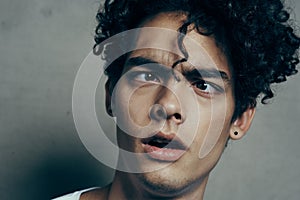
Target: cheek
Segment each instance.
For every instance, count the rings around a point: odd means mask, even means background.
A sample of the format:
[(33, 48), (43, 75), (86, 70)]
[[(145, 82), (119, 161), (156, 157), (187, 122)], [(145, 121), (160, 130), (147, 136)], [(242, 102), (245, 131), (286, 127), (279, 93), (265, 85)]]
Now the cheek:
[(222, 131), (220, 130), (228, 129), (230, 126), (231, 119), (233, 115), (234, 109), (234, 101), (233, 96), (231, 91), (228, 92), (212, 101), (211, 106), (211, 126), (215, 127), (213, 128)]
[(128, 108), (129, 112), (129, 116), (132, 120), (135, 123), (139, 126), (143, 127), (148, 125), (150, 122), (149, 112), (154, 103), (153, 104), (153, 99), (152, 97), (154, 96), (150, 90), (146, 88), (147, 89), (142, 88), (144, 89), (139, 89), (135, 90), (129, 98), (129, 103)]
[(117, 124), (120, 129), (125, 133), (132, 136), (137, 137), (146, 137), (146, 135), (142, 135), (152, 131), (150, 129), (155, 125), (151, 121), (149, 116), (149, 112), (154, 103), (153, 97), (155, 97), (154, 90), (150, 88), (145, 87), (135, 88), (131, 86), (124, 80), (120, 80), (116, 86), (113, 95), (113, 113), (117, 120)]
[(200, 113), (200, 116), (197, 141), (197, 146), (199, 154), (198, 153), (199, 158), (204, 158), (213, 151), (222, 152), (223, 149), (228, 137), (234, 108), (234, 103), (231, 95), (225, 96), (220, 99), (213, 99), (208, 103), (201, 105), (202, 109)]
[(229, 94), (226, 96), (230, 96), (227, 99), (225, 94), (221, 96), (214, 99), (206, 100), (204, 101), (200, 99), (198, 102), (200, 111), (199, 113), (200, 113), (199, 125), (203, 128), (217, 130), (215, 129), (222, 130), (227, 127), (231, 119), (233, 112), (234, 108), (234, 104), (232, 99)]

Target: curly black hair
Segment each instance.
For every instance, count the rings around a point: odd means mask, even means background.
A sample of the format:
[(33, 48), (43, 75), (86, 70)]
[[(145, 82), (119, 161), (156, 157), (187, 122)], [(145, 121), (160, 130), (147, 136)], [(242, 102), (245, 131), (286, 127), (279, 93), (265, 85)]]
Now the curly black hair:
[[(290, 17), (280, 0), (106, 0), (102, 8), (99, 9), (96, 18), (98, 22), (95, 33), (95, 42), (94, 51), (102, 51), (103, 48), (99, 48), (99, 44), (108, 38), (123, 31), (135, 28), (144, 20), (159, 13), (175, 11), (183, 12), (187, 14), (187, 20), (178, 31), (186, 33), (186, 27), (192, 24), (199, 33), (205, 35), (214, 37), (218, 46), (224, 53), (229, 61), (233, 70), (235, 103), (235, 111), (234, 118), (240, 116), (247, 108), (256, 106), (258, 96), (262, 94), (261, 102), (265, 104), (268, 100), (274, 96), (270, 86), (273, 83), (278, 83), (286, 81), (286, 77), (297, 73), (296, 66), (299, 62), (297, 49), (298, 50), (300, 43), (300, 39), (295, 34), (290, 22)], [(122, 56), (113, 62), (106, 70), (107, 77), (117, 79), (121, 76), (122, 68), (119, 67), (124, 65), (126, 56)]]

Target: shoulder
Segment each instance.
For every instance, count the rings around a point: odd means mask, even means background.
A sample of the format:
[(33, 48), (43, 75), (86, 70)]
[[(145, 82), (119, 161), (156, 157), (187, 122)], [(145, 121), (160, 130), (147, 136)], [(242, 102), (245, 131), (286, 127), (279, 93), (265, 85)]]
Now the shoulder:
[(53, 200), (79, 200), (81, 199), (81, 195), (85, 193), (87, 193), (94, 190), (96, 190), (99, 188), (88, 188), (90, 189), (86, 189), (78, 191), (77, 191), (73, 193), (68, 194), (63, 196), (52, 199)]
[(98, 199), (96, 200), (106, 199), (108, 190), (109, 190), (109, 186), (105, 186), (107, 187), (99, 188), (91, 188), (79, 191), (78, 191), (53, 199), (51, 200), (91, 200)]
[(102, 188), (97, 188), (92, 190), (86, 191), (80, 196), (80, 200), (103, 200), (107, 199), (107, 198), (109, 191), (110, 185), (107, 186)]

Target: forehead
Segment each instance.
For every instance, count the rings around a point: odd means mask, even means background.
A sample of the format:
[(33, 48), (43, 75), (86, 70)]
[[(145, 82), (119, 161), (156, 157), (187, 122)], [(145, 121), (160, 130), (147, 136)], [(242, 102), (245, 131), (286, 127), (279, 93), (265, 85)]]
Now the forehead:
[[(140, 56), (149, 58), (167, 66), (172, 66), (173, 63), (184, 57), (182, 51), (178, 45), (178, 40), (179, 34), (178, 29), (182, 26), (186, 19), (186, 15), (184, 13), (176, 12), (168, 12), (164, 13), (161, 13), (150, 18), (141, 23), (140, 28), (147, 27), (158, 27), (157, 31), (154, 29), (150, 31), (141, 29), (136, 41), (136, 50), (131, 53), (129, 57), (136, 57)], [(229, 66), (225, 55), (216, 45), (214, 38), (212, 37), (202, 35), (195, 31), (192, 26), (188, 26), (188, 31), (183, 40), (183, 46), (188, 54), (188, 63), (203, 68), (210, 68), (214, 67), (225, 72), (230, 76)], [(139, 47), (148, 46), (154, 46), (158, 46), (158, 49), (139, 49)], [(163, 51), (162, 49), (166, 50), (168, 51)]]

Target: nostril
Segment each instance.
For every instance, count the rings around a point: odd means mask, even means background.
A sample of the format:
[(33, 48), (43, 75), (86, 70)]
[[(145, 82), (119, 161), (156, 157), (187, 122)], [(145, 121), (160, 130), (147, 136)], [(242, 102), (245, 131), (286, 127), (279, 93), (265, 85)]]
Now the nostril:
[(150, 119), (157, 120), (168, 120), (172, 119), (179, 123), (180, 122), (183, 120), (183, 116), (178, 112), (171, 112), (170, 109), (168, 114), (168, 110), (163, 107), (162, 105), (158, 104), (154, 104), (150, 109), (149, 115)]
[(179, 113), (175, 113), (174, 115), (175, 119), (180, 120), (181, 120), (181, 115)]

